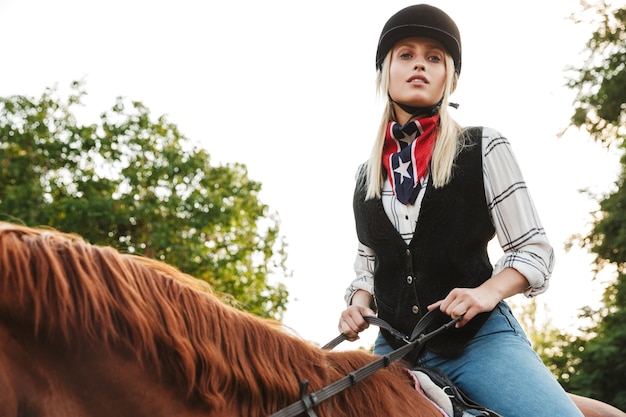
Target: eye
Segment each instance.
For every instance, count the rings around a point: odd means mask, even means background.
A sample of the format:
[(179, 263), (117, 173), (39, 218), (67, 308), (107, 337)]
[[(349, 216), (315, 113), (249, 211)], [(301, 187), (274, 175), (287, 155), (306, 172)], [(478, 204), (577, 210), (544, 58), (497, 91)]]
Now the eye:
[(406, 60), (411, 59), (413, 55), (409, 52), (401, 52), (399, 55), (400, 58), (404, 60)]
[(430, 62), (438, 63), (442, 61), (442, 57), (439, 55), (431, 55), (427, 57)]

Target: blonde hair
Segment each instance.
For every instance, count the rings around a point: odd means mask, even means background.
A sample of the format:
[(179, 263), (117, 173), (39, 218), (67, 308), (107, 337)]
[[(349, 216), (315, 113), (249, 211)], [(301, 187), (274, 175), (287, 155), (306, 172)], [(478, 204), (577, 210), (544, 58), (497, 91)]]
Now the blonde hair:
[[(455, 90), (458, 78), (458, 74), (454, 71), (454, 62), (451, 56), (446, 52), (445, 63), (447, 70), (443, 98), (439, 111), (440, 121), (432, 157), (430, 174), (433, 180), (433, 185), (437, 188), (442, 187), (450, 181), (455, 158), (464, 144), (464, 139), (461, 133), (462, 128), (450, 115), (448, 109), (449, 97)], [(396, 119), (393, 104), (388, 94), (389, 88), (389, 72), (391, 60), (391, 52), (386, 56), (381, 69), (377, 75), (377, 89), (380, 96), (384, 96), (386, 101), (385, 107), (371, 154), (366, 167), (367, 176), (365, 185), (367, 191), (365, 199), (380, 198), (383, 181), (382, 153), (388, 122)]]

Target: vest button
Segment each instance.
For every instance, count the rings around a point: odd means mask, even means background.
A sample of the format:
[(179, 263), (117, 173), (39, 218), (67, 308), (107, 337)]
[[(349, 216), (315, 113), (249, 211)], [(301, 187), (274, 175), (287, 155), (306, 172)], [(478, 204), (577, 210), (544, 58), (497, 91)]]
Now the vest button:
[(415, 314), (418, 314), (419, 312), (419, 307), (416, 305), (415, 304), (412, 308), (412, 312)]
[(408, 285), (412, 284), (413, 280), (413, 278), (410, 274), (409, 276), (407, 276), (406, 280), (407, 284), (410, 284)]

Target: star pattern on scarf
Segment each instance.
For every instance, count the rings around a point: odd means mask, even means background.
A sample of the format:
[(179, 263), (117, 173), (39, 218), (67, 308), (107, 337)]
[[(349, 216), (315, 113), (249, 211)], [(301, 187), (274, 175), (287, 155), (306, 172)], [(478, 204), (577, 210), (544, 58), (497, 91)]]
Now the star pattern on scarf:
[(395, 170), (394, 168), (394, 172), (400, 174), (401, 178), (401, 183), (403, 183), (405, 178), (411, 178), (411, 176), (408, 171), (408, 167), (410, 166), (411, 162), (404, 162), (399, 156), (398, 161), (399, 159), (399, 165)]

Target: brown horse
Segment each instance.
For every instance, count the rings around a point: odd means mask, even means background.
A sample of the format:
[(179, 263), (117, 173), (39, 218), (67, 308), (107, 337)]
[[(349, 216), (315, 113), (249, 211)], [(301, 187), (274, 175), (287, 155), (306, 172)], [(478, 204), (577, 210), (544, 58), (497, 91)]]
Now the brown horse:
[[(35, 229), (0, 222), (0, 417), (95, 416), (247, 416), (267, 416), (298, 400), (300, 381), (307, 379), (313, 392), (375, 360), (374, 356), (362, 351), (342, 352), (323, 351), (290, 334), (278, 323), (258, 318), (227, 306), (203, 283), (163, 263), (140, 257), (121, 254), (111, 248), (90, 245), (77, 236), (44, 229)], [(441, 413), (421, 394), (414, 389), (407, 373), (398, 363), (369, 376), (367, 383), (359, 383), (326, 401), (315, 409), (318, 416), (352, 417), (372, 415), (430, 417), (441, 417)], [(609, 407), (616, 414), (585, 412), (587, 416), (626, 416)], [(578, 404), (596, 406), (591, 400), (578, 397)]]

